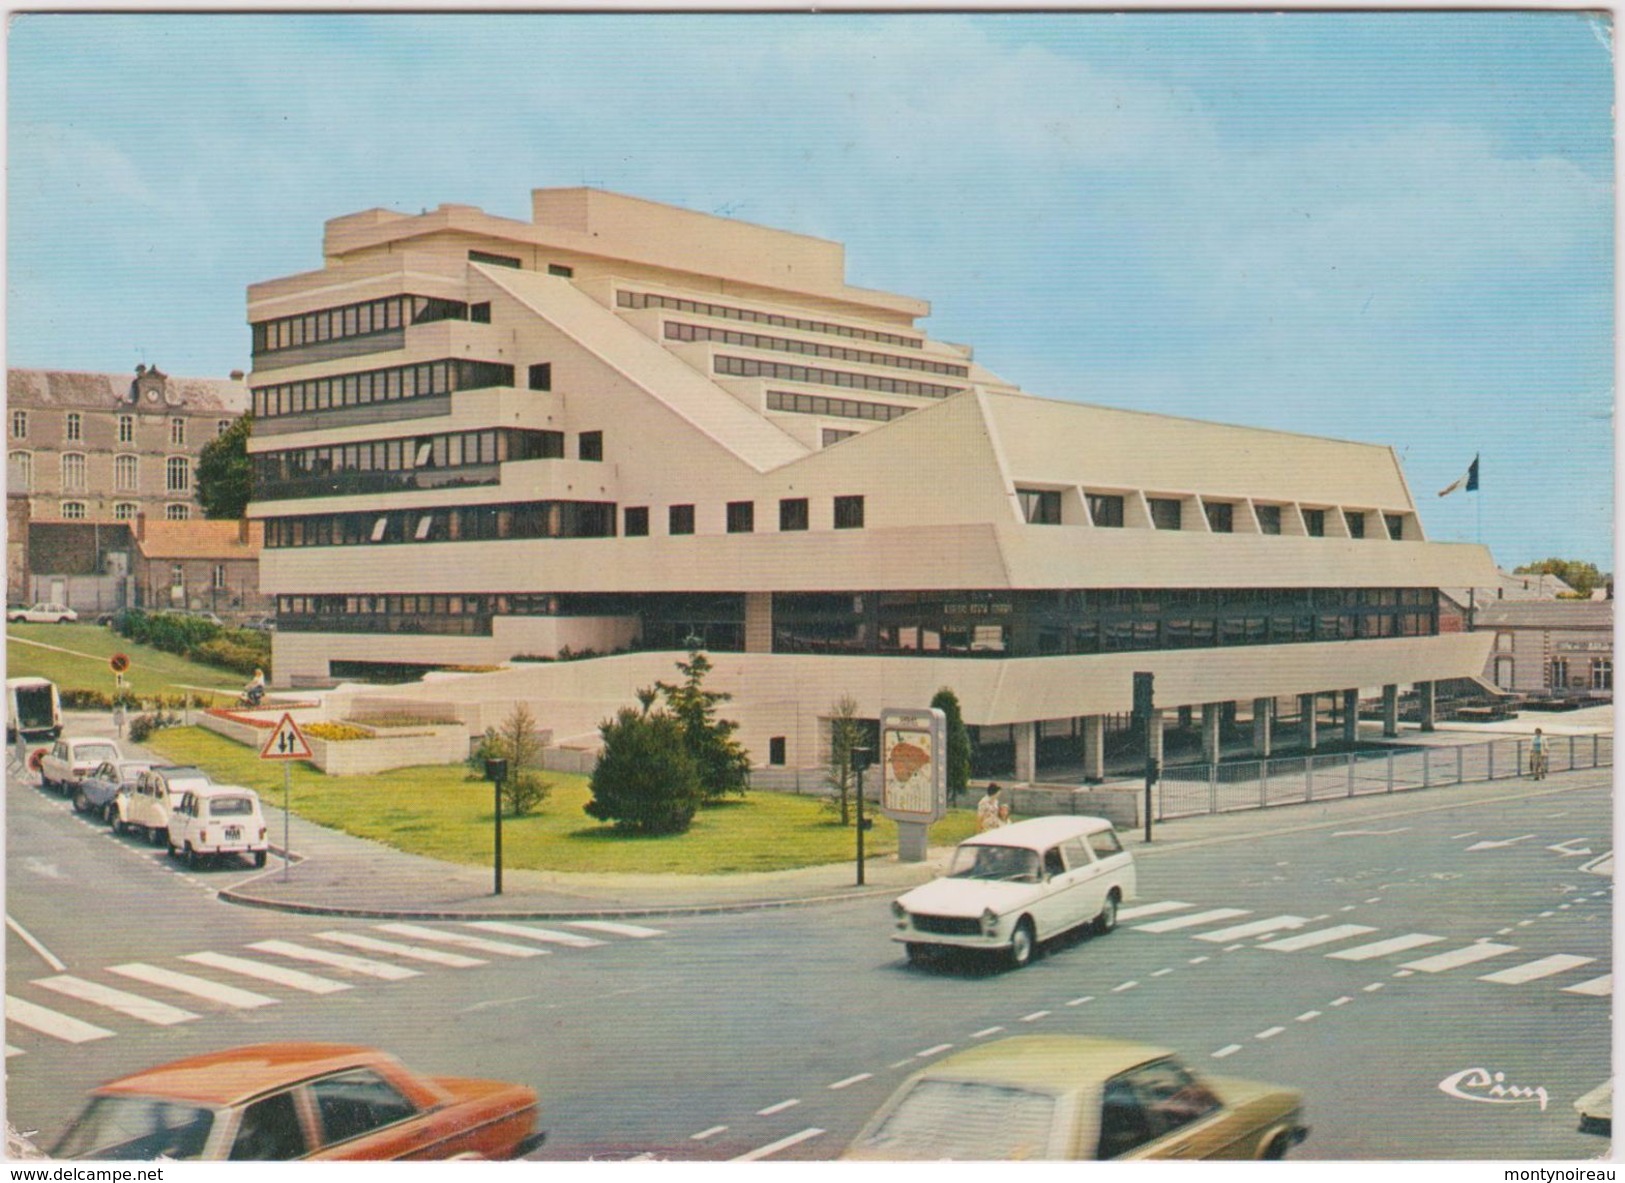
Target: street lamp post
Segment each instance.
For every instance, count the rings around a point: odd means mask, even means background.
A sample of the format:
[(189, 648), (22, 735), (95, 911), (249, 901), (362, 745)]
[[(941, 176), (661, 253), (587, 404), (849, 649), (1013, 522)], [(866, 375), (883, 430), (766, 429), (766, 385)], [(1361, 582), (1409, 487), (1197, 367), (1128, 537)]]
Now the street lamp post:
[(508, 762), (506, 758), (493, 757), (487, 759), (485, 763), (486, 776), (493, 782), (494, 824), (494, 894), (499, 896), (503, 893), (502, 878), (502, 803), (501, 799), (502, 785), (506, 778)]
[(856, 776), (856, 885), (865, 886), (865, 833), (869, 824), (864, 812), (864, 773), (873, 758), (872, 749), (853, 747), (849, 752), (850, 766)]

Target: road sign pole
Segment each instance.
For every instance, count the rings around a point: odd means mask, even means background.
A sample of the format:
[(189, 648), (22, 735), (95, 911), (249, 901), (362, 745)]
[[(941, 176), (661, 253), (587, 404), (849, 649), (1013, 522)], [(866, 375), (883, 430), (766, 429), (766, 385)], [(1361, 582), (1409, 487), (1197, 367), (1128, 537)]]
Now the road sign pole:
[(288, 881), (291, 858), (290, 830), (291, 826), (291, 762), (284, 760), (284, 854), (283, 881)]

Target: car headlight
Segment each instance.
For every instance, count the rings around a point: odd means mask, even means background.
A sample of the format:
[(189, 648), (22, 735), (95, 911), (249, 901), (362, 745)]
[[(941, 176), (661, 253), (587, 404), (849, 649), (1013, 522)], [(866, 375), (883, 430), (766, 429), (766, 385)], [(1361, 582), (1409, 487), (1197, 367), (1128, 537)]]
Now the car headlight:
[(891, 909), (895, 922), (898, 927), (906, 927), (908, 922), (908, 913), (906, 908), (899, 900), (894, 900), (891, 905)]
[(998, 924), (999, 916), (990, 908), (986, 908), (981, 916), (981, 925), (984, 936), (992, 936)]

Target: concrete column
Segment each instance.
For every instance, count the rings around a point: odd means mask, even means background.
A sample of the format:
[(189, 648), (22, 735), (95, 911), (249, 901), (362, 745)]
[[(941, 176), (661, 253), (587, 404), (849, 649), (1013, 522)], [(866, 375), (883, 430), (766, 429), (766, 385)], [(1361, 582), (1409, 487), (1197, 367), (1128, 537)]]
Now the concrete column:
[(1037, 736), (1038, 724), (1035, 722), (1015, 723), (1012, 728), (1014, 737), (1015, 757), (1015, 777), (1017, 781), (1031, 784), (1037, 781)]
[(1343, 717), (1344, 737), (1346, 744), (1351, 746), (1357, 743), (1358, 731), (1358, 703), (1359, 695), (1357, 689), (1346, 689), (1342, 692), (1343, 702)]
[(1083, 718), (1083, 741), (1082, 745), (1085, 783), (1098, 784), (1104, 780), (1104, 716), (1093, 715)]
[(1384, 737), (1396, 737), (1398, 733), (1398, 700), (1399, 696), (1397, 684), (1385, 684), (1382, 689), (1383, 733)]
[(1254, 753), (1258, 759), (1267, 759), (1271, 756), (1273, 698), (1254, 698), (1253, 703), (1253, 731)]
[(1436, 698), (1436, 683), (1432, 680), (1417, 683), (1420, 698), (1421, 730), (1425, 732), (1435, 731)]
[(1215, 764), (1221, 760), (1221, 740), (1220, 729), (1221, 703), (1207, 703), (1202, 705), (1202, 744), (1203, 758), (1206, 763)]
[(1314, 752), (1318, 746), (1317, 694), (1312, 693), (1300, 695), (1300, 710), (1303, 720), (1305, 746), (1307, 751)]
[(749, 653), (770, 653), (772, 649), (773, 630), (771, 593), (745, 593), (745, 651)]

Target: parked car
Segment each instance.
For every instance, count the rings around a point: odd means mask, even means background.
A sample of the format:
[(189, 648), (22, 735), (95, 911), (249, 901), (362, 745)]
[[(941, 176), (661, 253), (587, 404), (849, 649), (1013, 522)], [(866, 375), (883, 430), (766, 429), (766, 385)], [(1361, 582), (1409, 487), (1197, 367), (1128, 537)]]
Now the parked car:
[(968, 838), (956, 850), (947, 876), (913, 889), (892, 904), (897, 929), (892, 938), (905, 944), (911, 961), (919, 961), (936, 948), (1003, 950), (1015, 968), (1028, 964), (1041, 942), (1090, 922), (1102, 935), (1116, 928), (1118, 906), (1136, 896), (1136, 873), (1133, 860), (1108, 819), (1082, 816), (1052, 816), (1004, 826)]
[(496, 1081), (419, 1075), (386, 1053), (357, 1046), (307, 1043), (268, 1043), (195, 1056), (114, 1080), (96, 1090), (50, 1154), (56, 1159), (285, 1161), (298, 1159), (379, 1160), (509, 1159), (519, 1157), (540, 1145), (545, 1135), (533, 1129), (538, 1110), (537, 1094), (528, 1087)]
[(80, 780), (73, 798), (73, 806), (76, 812), (98, 814), (104, 821), (109, 821), (116, 806), (115, 799), (119, 792), (127, 787), (133, 788), (139, 774), (153, 767), (151, 761), (137, 760), (106, 760)]
[(42, 786), (60, 793), (69, 793), (77, 790), (80, 780), (105, 761), (122, 759), (122, 753), (114, 741), (102, 738), (59, 738), (40, 758), (40, 771)]
[(204, 787), (213, 782), (201, 769), (189, 766), (159, 765), (139, 774), (134, 785), (129, 790), (122, 790), (116, 798), (109, 824), (116, 835), (130, 830), (143, 834), (149, 842), (158, 843), (166, 841), (171, 813), (188, 790)]
[(247, 619), (241, 627), (250, 631), (271, 632), (276, 631), (276, 618), (272, 616)]
[(7, 678), (6, 685), (7, 712), (6, 743), (16, 743), (20, 738), (26, 742), (54, 740), (60, 736), (62, 728), (59, 690), (55, 684), (44, 678), (34, 677)]
[(54, 602), (38, 602), (30, 606), (22, 607), (8, 607), (7, 612), (7, 622), (48, 623), (62, 623), (78, 621), (78, 613), (66, 605)]
[(171, 811), (167, 831), (168, 852), (171, 857), (184, 857), (188, 867), (196, 868), (203, 859), (232, 854), (250, 854), (255, 867), (264, 867), (268, 851), (267, 828), (257, 792), (242, 786), (211, 784), (186, 790)]
[(843, 1156), (848, 1159), (920, 1160), (1225, 1159), (1278, 1159), (1307, 1136), (1299, 1091), (1265, 1083), (1197, 1075), (1168, 1050), (1125, 1041), (1060, 1035), (1013, 1037), (946, 1057), (910, 1077), (877, 1113)]

